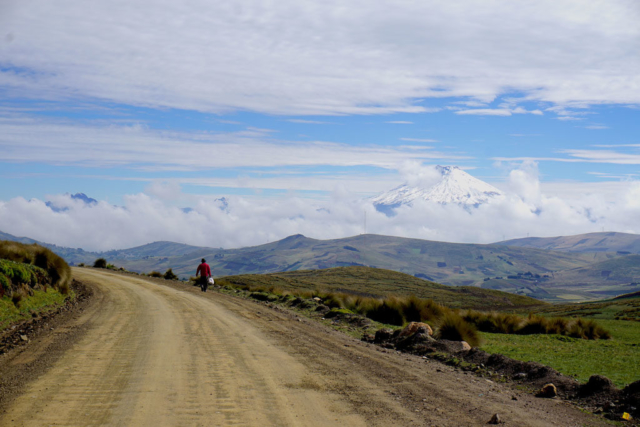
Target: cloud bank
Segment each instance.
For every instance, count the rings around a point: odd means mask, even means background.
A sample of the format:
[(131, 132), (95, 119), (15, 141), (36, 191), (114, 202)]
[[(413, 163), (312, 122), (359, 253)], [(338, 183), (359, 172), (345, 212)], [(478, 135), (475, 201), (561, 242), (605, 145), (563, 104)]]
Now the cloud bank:
[[(292, 196), (279, 199), (257, 200), (239, 197), (228, 197), (228, 208), (219, 201), (194, 197), (188, 213), (168, 202), (180, 190), (173, 186), (150, 186), (147, 192), (125, 196), (124, 206), (115, 206), (103, 201), (89, 206), (66, 195), (51, 196), (48, 200), (68, 210), (55, 212), (45, 205), (45, 201), (17, 198), (0, 202), (0, 230), (19, 236), (26, 236), (50, 243), (93, 250), (105, 250), (130, 247), (160, 240), (167, 240), (196, 245), (231, 248), (265, 243), (298, 233), (317, 239), (340, 238), (362, 233), (364, 216), (366, 211), (368, 233), (372, 233), (452, 242), (487, 243), (516, 237), (565, 235), (606, 230), (640, 233), (637, 219), (640, 214), (640, 183), (632, 182), (612, 202), (597, 194), (586, 194), (577, 199), (545, 195), (541, 188), (535, 163), (528, 163), (510, 172), (508, 184), (509, 195), (498, 202), (467, 210), (456, 205), (442, 205), (425, 202), (399, 208), (395, 217), (388, 217), (376, 211), (369, 201), (358, 198), (343, 188), (336, 189), (328, 202), (315, 203)], [(408, 164), (402, 173), (418, 182), (431, 180), (429, 173)]]
[[(231, 2), (196, 0), (187, 3), (167, 0), (113, 0), (108, 2), (76, 0), (4, 0), (0, 12), (0, 88), (9, 97), (19, 98), (103, 100), (139, 106), (184, 109), (218, 113), (239, 110), (271, 114), (316, 115), (410, 113), (434, 111), (420, 101), (428, 98), (467, 97), (481, 105), (504, 93), (518, 93), (522, 100), (541, 101), (570, 108), (602, 103), (640, 104), (640, 57), (637, 53), (640, 39), (640, 8), (635, 0), (588, 2), (578, 0), (468, 1), (402, 1), (334, 0), (301, 2), (293, 0)], [(525, 111), (482, 109), (458, 114), (517, 114)]]

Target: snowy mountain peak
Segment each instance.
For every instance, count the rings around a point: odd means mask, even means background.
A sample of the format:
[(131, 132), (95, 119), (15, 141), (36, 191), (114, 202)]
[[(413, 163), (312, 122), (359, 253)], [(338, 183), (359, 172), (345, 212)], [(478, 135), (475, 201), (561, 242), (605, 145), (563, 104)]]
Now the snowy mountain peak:
[(453, 203), (468, 206), (478, 206), (504, 196), (502, 192), (496, 188), (472, 176), (456, 166), (439, 166), (435, 168), (440, 174), (438, 181), (432, 187), (424, 188), (404, 184), (374, 198), (372, 200), (377, 209), (386, 213), (402, 205), (411, 205), (417, 200), (422, 200), (444, 204)]

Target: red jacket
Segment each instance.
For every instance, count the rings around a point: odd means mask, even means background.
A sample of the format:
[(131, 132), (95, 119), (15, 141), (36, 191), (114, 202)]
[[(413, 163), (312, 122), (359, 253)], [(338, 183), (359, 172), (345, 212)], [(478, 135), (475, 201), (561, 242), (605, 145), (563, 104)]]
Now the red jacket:
[(197, 270), (196, 275), (200, 274), (201, 277), (207, 277), (211, 276), (211, 271), (209, 265), (205, 263), (201, 263), (198, 267)]

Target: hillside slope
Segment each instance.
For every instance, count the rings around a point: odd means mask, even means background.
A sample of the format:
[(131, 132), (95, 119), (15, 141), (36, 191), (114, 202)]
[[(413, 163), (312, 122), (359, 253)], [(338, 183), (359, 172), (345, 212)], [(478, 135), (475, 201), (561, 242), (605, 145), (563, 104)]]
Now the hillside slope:
[(640, 253), (640, 235), (614, 232), (604, 232), (600, 233), (591, 233), (569, 236), (562, 236), (546, 238), (533, 237), (509, 240), (496, 243), (496, 245), (502, 245), (516, 247), (532, 248), (568, 252), (620, 252), (623, 254), (632, 253), (636, 254)]
[(405, 296), (415, 295), (421, 298), (429, 298), (448, 307), (459, 308), (492, 309), (517, 308), (545, 305), (545, 303), (535, 299), (493, 290), (462, 286), (458, 287), (447, 286), (424, 280), (405, 274), (388, 270), (365, 267), (341, 267), (321, 270), (308, 270), (291, 272), (231, 276), (221, 279), (236, 284), (243, 284), (281, 287), (285, 289), (305, 289), (309, 290), (320, 289), (328, 291), (347, 293), (364, 296), (383, 297), (388, 295)]
[(369, 266), (402, 272), (428, 280), (451, 285), (479, 285), (485, 277), (500, 276), (529, 272), (542, 275), (554, 271), (569, 269), (588, 265), (593, 259), (592, 255), (557, 253), (534, 249), (514, 248), (497, 245), (481, 245), (446, 243), (378, 235), (362, 235), (342, 239), (326, 240), (310, 239), (299, 234), (269, 244), (232, 250), (208, 249), (175, 257), (152, 257), (137, 260), (116, 258), (108, 260), (135, 271), (147, 271), (169, 268), (184, 276), (194, 274), (200, 258), (206, 258), (216, 276), (318, 269), (348, 266)]

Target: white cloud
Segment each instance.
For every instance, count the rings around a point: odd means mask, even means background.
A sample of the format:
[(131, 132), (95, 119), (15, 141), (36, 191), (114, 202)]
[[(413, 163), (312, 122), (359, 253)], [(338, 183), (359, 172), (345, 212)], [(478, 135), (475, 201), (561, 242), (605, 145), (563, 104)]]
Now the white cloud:
[(400, 138), (400, 140), (405, 141), (411, 142), (415, 142), (434, 143), (439, 142), (439, 140), (433, 139), (413, 138)]
[(596, 130), (600, 130), (609, 129), (609, 127), (605, 125), (595, 124), (593, 125), (589, 125), (584, 127), (587, 129)]
[(488, 109), (487, 108), (481, 109), (475, 109), (461, 110), (455, 111), (455, 114), (462, 115), (477, 115), (500, 116), (510, 116), (514, 114), (526, 114), (543, 115), (542, 111), (538, 110), (527, 110), (521, 107), (514, 108), (510, 108)]
[(300, 124), (331, 124), (333, 123), (322, 121), (311, 120), (299, 119), (289, 119), (288, 122)]
[[(277, 199), (254, 199), (243, 197), (229, 197), (228, 210), (221, 210), (220, 205), (209, 197), (191, 197), (193, 211), (187, 213), (163, 200), (144, 194), (127, 195), (121, 207), (102, 201), (90, 206), (61, 195), (49, 197), (58, 205), (69, 207), (65, 212), (53, 212), (43, 201), (18, 198), (0, 202), (0, 231), (65, 246), (102, 250), (130, 247), (158, 240), (168, 240), (206, 246), (231, 248), (264, 243), (298, 233), (321, 239), (345, 237), (361, 233), (363, 211), (367, 211), (367, 230), (371, 233), (445, 241), (485, 243), (516, 237), (566, 235), (606, 230), (640, 233), (637, 219), (640, 214), (640, 182), (588, 184), (578, 183), (539, 184), (535, 163), (528, 163), (512, 171), (504, 187), (511, 190), (503, 200), (470, 210), (457, 206), (418, 202), (412, 207), (399, 208), (395, 217), (388, 217), (375, 211), (372, 205), (351, 192), (343, 185), (337, 184), (329, 200), (312, 202), (290, 195)], [(402, 169), (403, 176), (415, 183), (427, 183), (432, 179), (427, 168), (408, 162)], [(609, 194), (596, 193), (608, 187)]]
[(362, 114), (429, 111), (418, 102), (431, 97), (466, 97), (468, 102), (488, 103), (503, 93), (519, 92), (525, 100), (543, 101), (555, 104), (640, 103), (640, 58), (637, 54), (640, 12), (634, 0), (597, 2), (538, 0), (484, 2), (476, 0), (450, 2), (340, 1), (336, 0), (300, 2), (294, 0), (229, 2), (196, 0), (188, 3), (165, 0), (90, 2), (81, 0), (35, 1), (4, 0), (0, 23), (4, 36), (0, 43), (0, 83), (4, 96), (49, 99), (99, 99), (142, 106), (187, 109), (219, 113), (233, 110), (302, 115)]
[(145, 188), (145, 192), (148, 194), (164, 200), (174, 200), (180, 198), (182, 194), (180, 185), (177, 181), (157, 180), (152, 180), (152, 182)]
[(344, 166), (366, 165), (395, 169), (400, 164), (408, 160), (461, 159), (466, 157), (439, 152), (368, 145), (359, 146), (321, 141), (282, 141), (274, 138), (274, 131), (268, 129), (250, 128), (230, 133), (199, 133), (156, 131), (140, 125), (125, 126), (80, 124), (25, 117), (0, 118), (0, 160), (12, 162), (36, 162), (65, 165), (70, 164), (87, 167), (106, 167), (123, 166), (145, 170), (197, 170), (217, 168), (297, 166), (325, 165)]

